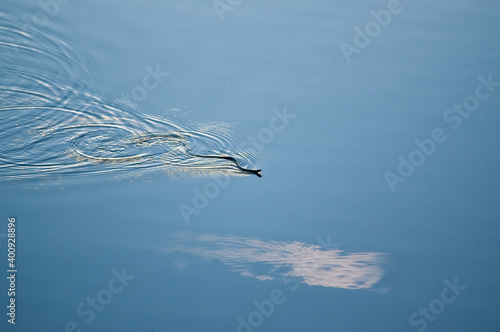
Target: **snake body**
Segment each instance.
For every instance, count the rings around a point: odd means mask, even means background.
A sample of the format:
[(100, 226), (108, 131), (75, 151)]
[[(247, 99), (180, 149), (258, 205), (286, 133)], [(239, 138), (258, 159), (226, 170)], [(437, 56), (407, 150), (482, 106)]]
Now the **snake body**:
[(214, 156), (208, 155), (203, 155), (193, 154), (186, 150), (187, 153), (191, 156), (202, 158), (214, 158), (228, 160), (233, 162), (240, 171), (257, 175), (258, 177), (262, 177), (262, 175), (258, 173), (262, 170), (261, 169), (255, 170), (249, 169), (242, 167), (239, 163), (234, 157), (230, 156), (226, 156), (224, 155), (220, 156), (212, 155)]
[(240, 165), (237, 159), (231, 156), (225, 155), (201, 155), (190, 152), (190, 147), (187, 142), (185, 135), (176, 133), (170, 133), (168, 134), (161, 134), (151, 135), (140, 137), (135, 139), (135, 142), (141, 144), (145, 142), (156, 141), (168, 141), (172, 140), (183, 145), (185, 153), (189, 155), (189, 156), (201, 158), (220, 159), (227, 160), (233, 162), (236, 167), (241, 171), (245, 173), (255, 174), (259, 177), (263, 177), (260, 173), (261, 169), (254, 170), (245, 168)]

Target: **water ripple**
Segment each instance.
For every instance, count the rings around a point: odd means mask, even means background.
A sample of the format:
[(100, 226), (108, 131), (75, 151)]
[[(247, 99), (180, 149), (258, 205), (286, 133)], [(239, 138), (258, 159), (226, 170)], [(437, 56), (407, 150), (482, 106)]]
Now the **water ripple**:
[(230, 125), (225, 123), (213, 123), (197, 124), (183, 119), (181, 111), (176, 109), (152, 114), (143, 114), (138, 106), (123, 98), (101, 96), (92, 89), (92, 79), (97, 76), (98, 67), (71, 42), (79, 39), (54, 26), (36, 33), (24, 31), (14, 16), (0, 13), (0, 71), (2, 75), (0, 79), (0, 164), (1, 180), (13, 181), (79, 178), (107, 173), (116, 177), (135, 177), (153, 173), (209, 175), (220, 173), (240, 175), (258, 174), (259, 160), (253, 150), (245, 147), (245, 141), (235, 135)]

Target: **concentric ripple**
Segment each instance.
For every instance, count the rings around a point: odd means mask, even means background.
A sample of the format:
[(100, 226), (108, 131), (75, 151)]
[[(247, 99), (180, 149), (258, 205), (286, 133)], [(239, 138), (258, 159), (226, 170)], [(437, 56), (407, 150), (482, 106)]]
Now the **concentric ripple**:
[(244, 140), (236, 138), (229, 125), (222, 123), (196, 124), (183, 120), (179, 110), (171, 110), (154, 114), (141, 112), (137, 106), (125, 98), (114, 98), (107, 96), (100, 96), (92, 91), (92, 79), (97, 76), (96, 67), (88, 57), (82, 56), (83, 52), (70, 43), (71, 38), (54, 26), (35, 33), (23, 30), (15, 17), (0, 13), (0, 73), (0, 178), (7, 181), (60, 179), (77, 178), (107, 174), (117, 177), (133, 177), (155, 173), (209, 175), (219, 173), (238, 175), (255, 174), (260, 163), (253, 150), (246, 148)]

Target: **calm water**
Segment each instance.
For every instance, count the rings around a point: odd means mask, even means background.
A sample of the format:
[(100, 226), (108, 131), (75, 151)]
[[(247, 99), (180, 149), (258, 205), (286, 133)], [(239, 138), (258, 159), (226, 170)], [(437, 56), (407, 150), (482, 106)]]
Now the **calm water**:
[[(494, 331), (499, 329), (500, 220), (499, 171), (500, 44), (498, 40), (500, 5), (489, 1), (424, 1), (317, 2), (193, 1), (189, 2), (7, 1), (0, 4), (0, 209), (4, 222), (0, 230), (2, 315), (0, 331), (421, 331)], [(16, 218), (15, 295), (9, 294), (8, 218)], [(15, 326), (7, 314), (10, 299), (15, 299)]]

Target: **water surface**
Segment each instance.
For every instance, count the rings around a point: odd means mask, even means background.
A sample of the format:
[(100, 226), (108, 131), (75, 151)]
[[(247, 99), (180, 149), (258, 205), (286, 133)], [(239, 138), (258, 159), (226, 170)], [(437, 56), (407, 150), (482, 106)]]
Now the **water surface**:
[[(16, 326), (0, 320), (1, 331), (153, 331), (498, 331), (499, 219), (499, 86), (483, 84), (480, 78), (500, 82), (498, 28), (500, 5), (490, 1), (401, 1), (396, 9), (391, 1), (292, 2), (221, 1), (231, 8), (220, 14), (211, 1), (172, 2), (92, 1), (81, 2), (2, 1), (0, 9), (0, 209), (5, 222), (0, 230), (0, 257), (7, 256), (6, 218), (16, 216), (18, 277)], [(473, 101), (478, 85), (483, 96), (473, 111), (455, 112), (453, 106)], [(425, 153), (419, 146), (433, 137), (436, 128), (447, 137)], [(379, 16), (392, 9), (390, 22), (366, 34)], [(348, 62), (341, 43), (358, 47)], [(412, 159), (415, 165), (402, 176), (400, 162)], [(387, 171), (402, 177), (392, 188), (386, 179)], [(0, 283), (2, 301), (6, 304), (8, 284), (5, 278)], [(459, 128), (446, 119), (446, 113), (461, 117)], [(241, 169), (261, 170), (262, 178)], [(358, 30), (370, 39), (360, 44)], [(87, 302), (97, 300), (98, 310)], [(6, 272), (6, 258), (0, 264)]]

